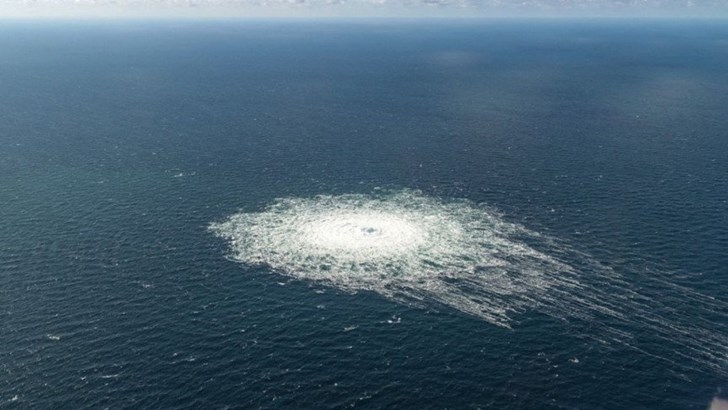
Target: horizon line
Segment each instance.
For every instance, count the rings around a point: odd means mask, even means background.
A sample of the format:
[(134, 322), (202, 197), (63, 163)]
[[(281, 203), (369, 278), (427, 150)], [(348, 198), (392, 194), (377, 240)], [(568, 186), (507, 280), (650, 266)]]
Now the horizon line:
[(96, 14), (85, 13), (73, 14), (30, 14), (4, 15), (0, 13), (0, 21), (73, 21), (82, 22), (118, 20), (123, 21), (222, 21), (228, 22), (243, 21), (303, 21), (307, 20), (324, 21), (397, 21), (404, 22), (448, 20), (463, 21), (516, 20), (560, 20), (565, 21), (592, 20), (599, 20), (603, 21), (614, 20), (637, 21), (637, 20), (676, 21), (696, 20), (703, 21), (723, 21), (728, 20), (728, 13), (723, 13), (711, 15), (703, 14), (677, 15), (669, 14), (643, 14), (637, 15), (615, 14), (548, 14), (544, 13), (524, 14), (459, 15), (409, 15), (387, 14), (343, 14), (339, 15), (321, 14), (261, 14), (257, 15), (243, 14), (238, 15), (208, 14), (195, 15), (191, 14), (158, 14), (154, 13), (140, 14), (133, 13), (125, 14), (100, 13)]

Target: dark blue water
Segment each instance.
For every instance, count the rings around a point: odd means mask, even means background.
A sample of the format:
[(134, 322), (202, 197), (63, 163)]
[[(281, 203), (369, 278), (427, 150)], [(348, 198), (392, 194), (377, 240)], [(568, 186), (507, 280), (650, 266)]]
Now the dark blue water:
[[(696, 355), (714, 352), (728, 334), (728, 26), (722, 22), (401, 22), (335, 23), (187, 22), (5, 23), (0, 28), (0, 407), (16, 408), (340, 408), (702, 408), (728, 385), (726, 362)], [(501, 210), (505, 219), (550, 236), (617, 272), (646, 302), (668, 336), (671, 323), (690, 324), (702, 334), (658, 337), (638, 319), (619, 326), (632, 338), (628, 344), (598, 342), (600, 323), (556, 318), (536, 309), (521, 314), (509, 330), (442, 306), (411, 307), (368, 292), (352, 294), (278, 275), (263, 267), (245, 266), (226, 259), (228, 245), (208, 231), (208, 225), (240, 210), (257, 211), (278, 197), (371, 192), (376, 188), (415, 189), (440, 199), (465, 198)], [(683, 340), (714, 337), (703, 352), (689, 351)], [(593, 273), (583, 272), (585, 282), (600, 283)]]

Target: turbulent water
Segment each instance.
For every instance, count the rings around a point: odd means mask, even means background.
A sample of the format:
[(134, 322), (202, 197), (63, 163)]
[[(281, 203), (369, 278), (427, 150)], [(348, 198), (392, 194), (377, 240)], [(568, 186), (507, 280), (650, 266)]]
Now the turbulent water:
[(236, 214), (226, 222), (212, 225), (212, 230), (231, 241), (233, 258), (244, 263), (267, 265), (284, 274), (298, 278), (319, 281), (347, 291), (370, 290), (392, 298), (416, 301), (434, 300), (500, 325), (508, 325), (510, 312), (518, 312), (546, 297), (550, 287), (571, 287), (573, 273), (570, 267), (526, 245), (522, 239), (539, 237), (523, 227), (506, 222), (493, 212), (465, 201), (444, 202), (413, 192), (405, 191), (371, 196), (362, 195), (320, 196), (310, 199), (283, 199), (268, 207), (265, 212)]
[[(653, 331), (664, 339), (681, 344), (685, 351), (677, 354), (728, 375), (728, 334), (704, 328), (687, 318), (677, 317), (661, 303), (641, 294), (610, 269), (556, 241), (503, 219), (497, 212), (465, 200), (444, 201), (412, 191), (396, 191), (367, 195), (318, 196), (313, 198), (281, 198), (261, 212), (241, 212), (224, 222), (211, 224), (210, 229), (230, 242), (232, 259), (246, 264), (267, 266), (279, 273), (296, 278), (320, 282), (350, 292), (368, 290), (399, 301), (421, 305), (437, 302), (497, 325), (509, 327), (513, 315), (533, 308), (566, 320), (570, 317), (598, 321), (601, 316), (617, 322), (589, 336), (630, 345), (631, 334), (620, 330), (620, 321)], [(699, 307), (705, 315), (728, 311), (728, 305), (668, 282), (663, 284), (663, 297), (675, 297)], [(672, 361), (666, 356), (658, 359)]]

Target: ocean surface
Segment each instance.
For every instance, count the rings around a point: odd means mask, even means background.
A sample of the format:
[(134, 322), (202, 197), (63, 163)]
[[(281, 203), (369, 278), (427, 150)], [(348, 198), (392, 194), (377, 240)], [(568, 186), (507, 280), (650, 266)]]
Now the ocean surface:
[[(388, 21), (198, 21), (1, 22), (0, 28), (0, 408), (336, 408), (701, 409), (728, 390), (728, 24), (720, 21)], [(314, 277), (306, 245), (284, 252), (261, 245), (257, 259), (231, 238), (278, 238), (276, 229), (327, 209), (356, 209), (362, 205), (377, 215), (407, 215), (406, 232), (420, 232), (412, 219), (456, 221), (472, 234), (484, 218), (526, 234), (509, 237), (494, 252), (511, 267), (495, 299), (488, 298), (488, 282), (477, 282), (481, 294), (455, 299), (451, 287), (413, 287), (421, 265), (460, 280), (449, 255), (426, 265), (385, 245), (388, 264), (365, 265), (385, 282), (361, 278), (350, 260), (333, 259), (336, 282)], [(536, 251), (543, 265), (529, 265), (531, 282), (522, 282), (515, 248)], [(219, 228), (236, 214), (242, 222), (235, 234)], [(480, 244), (462, 242), (473, 254), (468, 263), (479, 264)], [(451, 245), (444, 230), (426, 241)], [(414, 234), (395, 243), (403, 249), (420, 239)], [(484, 305), (501, 316), (494, 320), (478, 313)], [(278, 244), (287, 246), (302, 238), (292, 234)], [(356, 258), (381, 255), (354, 250)], [(389, 293), (407, 288), (408, 299)], [(428, 296), (413, 302), (414, 289)]]

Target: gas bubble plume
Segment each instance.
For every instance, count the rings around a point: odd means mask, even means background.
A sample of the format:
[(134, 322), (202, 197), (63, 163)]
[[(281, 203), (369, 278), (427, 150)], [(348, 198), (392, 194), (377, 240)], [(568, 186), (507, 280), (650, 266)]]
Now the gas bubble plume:
[[(230, 242), (230, 258), (247, 265), (267, 266), (277, 273), (297, 279), (316, 282), (348, 292), (371, 291), (399, 302), (425, 307), (441, 304), (503, 327), (512, 327), (516, 315), (532, 310), (565, 320), (586, 320), (596, 333), (587, 336), (608, 344), (615, 342), (640, 350), (629, 329), (633, 327), (650, 328), (654, 336), (676, 347), (678, 354), (725, 374), (728, 363), (728, 337), (711, 323), (688, 314), (672, 311), (650, 295), (633, 286), (612, 270), (598, 263), (588, 256), (553, 239), (506, 220), (496, 211), (466, 200), (443, 200), (426, 196), (418, 191), (381, 191), (373, 195), (356, 194), (279, 199), (260, 212), (241, 212), (209, 227), (213, 232)], [(690, 300), (696, 311), (714, 316), (726, 311), (726, 304), (675, 284), (657, 275), (648, 279), (661, 294)], [(670, 361), (665, 357), (645, 351), (647, 355)]]
[(569, 286), (569, 281), (560, 279), (558, 273), (571, 270), (568, 266), (516, 239), (520, 237), (535, 237), (539, 236), (520, 226), (504, 221), (494, 212), (465, 201), (444, 202), (409, 191), (372, 196), (361, 195), (323, 196), (308, 199), (294, 198), (280, 199), (261, 213), (238, 213), (224, 222), (212, 225), (212, 230), (230, 241), (233, 259), (252, 265), (266, 265), (281, 273), (295, 278), (315, 281), (348, 291), (373, 291), (391, 298), (412, 301), (436, 301), (466, 313), (480, 317), (494, 324), (508, 326), (510, 313), (522, 311), (532, 303), (536, 294), (543, 295), (552, 285)]

